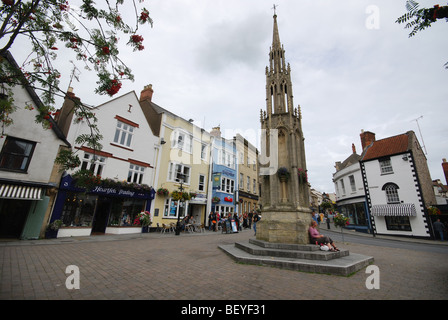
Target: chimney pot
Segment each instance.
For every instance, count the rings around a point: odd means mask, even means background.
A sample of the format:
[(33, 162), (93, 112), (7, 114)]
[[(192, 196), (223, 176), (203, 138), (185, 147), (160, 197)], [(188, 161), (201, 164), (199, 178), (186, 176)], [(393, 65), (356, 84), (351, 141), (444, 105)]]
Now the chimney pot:
[(153, 94), (152, 84), (148, 84), (150, 85), (145, 86), (143, 90), (141, 91), (140, 100), (140, 101), (149, 100), (151, 102)]

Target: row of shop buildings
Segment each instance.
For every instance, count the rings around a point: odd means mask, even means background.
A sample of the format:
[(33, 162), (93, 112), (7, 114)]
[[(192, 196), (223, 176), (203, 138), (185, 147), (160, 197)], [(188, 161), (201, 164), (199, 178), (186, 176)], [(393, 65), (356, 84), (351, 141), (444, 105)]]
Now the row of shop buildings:
[[(56, 236), (65, 237), (109, 233), (141, 233), (141, 227), (133, 225), (135, 218), (141, 211), (149, 211), (153, 219), (153, 226), (175, 223), (186, 215), (192, 216), (197, 223), (208, 224), (208, 216), (211, 211), (217, 211), (222, 215), (234, 213), (242, 214), (257, 210), (259, 193), (258, 178), (258, 150), (246, 139), (238, 134), (230, 138), (222, 137), (220, 127), (215, 127), (209, 132), (194, 123), (192, 119), (185, 119), (159, 106), (152, 101), (153, 92), (152, 85), (144, 86), (139, 96), (133, 91), (90, 109), (97, 116), (99, 132), (103, 135), (101, 152), (75, 142), (78, 136), (89, 133), (87, 119), (76, 118), (73, 112), (75, 100), (80, 100), (69, 88), (62, 108), (55, 114), (48, 117), (49, 129), (43, 130), (41, 124), (35, 123), (35, 117), (41, 101), (32, 88), (18, 86), (11, 88), (17, 110), (12, 114), (14, 125), (6, 127), (0, 141), (0, 237), (35, 239), (44, 237), (49, 225), (56, 221), (63, 223)], [(82, 163), (71, 171), (61, 171), (54, 161), (59, 152), (64, 149), (76, 150)], [(19, 67), (9, 53), (4, 58), (15, 67)], [(74, 175), (79, 170), (87, 175)], [(180, 191), (186, 197), (179, 200)]]
[(414, 132), (410, 131), (398, 135), (377, 140), (374, 132), (362, 131), (360, 135), (362, 148), (361, 154), (357, 153), (353, 143), (352, 148), (352, 154), (342, 162), (336, 162), (336, 171), (333, 175), (336, 194), (336, 205), (338, 211), (350, 218), (348, 228), (352, 228), (362, 232), (400, 236), (430, 238), (437, 238), (432, 225), (435, 219), (448, 217), (446, 190), (444, 195), (436, 190), (435, 185), (431, 178), (425, 154)]

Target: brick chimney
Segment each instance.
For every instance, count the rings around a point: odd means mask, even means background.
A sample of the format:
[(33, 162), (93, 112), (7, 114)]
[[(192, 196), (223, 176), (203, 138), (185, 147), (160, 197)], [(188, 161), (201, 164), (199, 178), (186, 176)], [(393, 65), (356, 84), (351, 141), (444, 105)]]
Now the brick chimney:
[(376, 141), (375, 135), (376, 134), (371, 132), (362, 130), (360, 135), (361, 139), (361, 141), (362, 149), (365, 150), (365, 148), (375, 141)]
[(444, 159), (443, 157), (442, 162), (443, 160), (442, 165), (442, 166), (446, 181), (446, 182), (448, 186), (448, 163), (445, 157)]
[(73, 111), (75, 107), (75, 101), (81, 101), (73, 92), (73, 88), (69, 87), (62, 107), (56, 111), (60, 112), (55, 116), (55, 120), (58, 125), (66, 138), (72, 122), (73, 115), (74, 115)]
[(152, 84), (148, 84), (150, 85), (145, 86), (143, 90), (141, 91), (140, 100), (140, 101), (149, 100), (147, 101), (151, 102), (153, 94)]
[(356, 148), (354, 143), (352, 143), (352, 150), (353, 154), (356, 154)]

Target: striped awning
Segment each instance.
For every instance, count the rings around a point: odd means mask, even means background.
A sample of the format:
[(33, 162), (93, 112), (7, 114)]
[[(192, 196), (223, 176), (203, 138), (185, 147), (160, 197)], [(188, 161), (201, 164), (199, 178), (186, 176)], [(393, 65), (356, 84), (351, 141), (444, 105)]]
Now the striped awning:
[(372, 216), (417, 216), (415, 206), (414, 204), (407, 204), (403, 203), (401, 204), (397, 204), (377, 205), (373, 205), (372, 208), (371, 212)]
[(0, 198), (8, 199), (27, 200), (42, 200), (41, 195), (42, 197), (42, 188), (40, 187), (27, 186), (23, 185), (18, 185), (0, 184)]

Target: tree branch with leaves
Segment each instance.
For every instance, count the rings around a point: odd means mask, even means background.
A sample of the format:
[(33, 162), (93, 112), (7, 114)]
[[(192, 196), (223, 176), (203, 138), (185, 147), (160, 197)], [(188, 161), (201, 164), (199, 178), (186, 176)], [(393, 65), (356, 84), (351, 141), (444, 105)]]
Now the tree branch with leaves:
[[(408, 37), (414, 37), (418, 32), (428, 28), (434, 23), (438, 20), (445, 19), (448, 23), (448, 6), (433, 5), (433, 8), (419, 8), (419, 3), (413, 0), (408, 0), (406, 3), (406, 8), (408, 12), (397, 19), (395, 23), (404, 24), (406, 29), (412, 29)], [(448, 69), (448, 63), (446, 63), (444, 67)]]
[[(56, 111), (54, 106), (56, 97), (66, 97), (66, 92), (60, 88), (61, 73), (53, 66), (58, 57), (58, 52), (63, 52), (63, 59), (67, 61), (67, 50), (73, 54), (76, 61), (84, 66), (84, 69), (95, 72), (97, 76), (96, 87), (93, 91), (97, 94), (112, 96), (119, 92), (123, 81), (134, 80), (132, 70), (119, 58), (119, 48), (122, 43), (133, 48), (134, 51), (144, 50), (143, 37), (137, 33), (141, 25), (154, 25), (147, 9), (139, 5), (144, 0), (132, 0), (131, 23), (126, 22), (121, 13), (129, 13), (131, 0), (127, 0), (125, 5), (123, 0), (103, 0), (100, 6), (91, 0), (26, 0), (1, 0), (0, 10), (0, 88), (2, 95), (0, 99), (0, 117), (3, 127), (13, 125), (11, 115), (15, 109), (11, 88), (17, 85), (26, 85), (35, 90), (43, 103), (37, 107), (39, 112), (35, 120), (46, 128), (52, 125), (48, 120)], [(85, 144), (96, 150), (101, 148), (100, 140), (101, 136), (96, 125), (97, 119), (86, 104), (74, 98), (75, 107), (73, 111), (75, 121), (86, 120), (90, 128), (90, 134), (78, 137), (77, 142)], [(29, 45), (30, 53), (18, 69), (8, 64), (5, 58), (8, 51), (13, 50), (16, 44), (23, 46), (23, 41)], [(64, 169), (71, 168), (76, 161), (72, 159)]]

